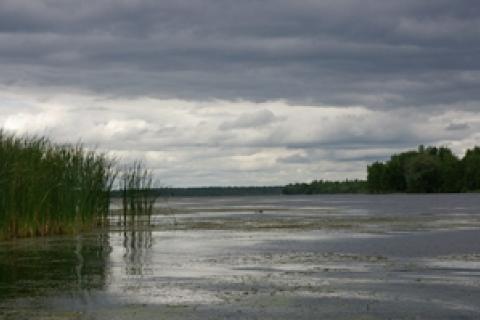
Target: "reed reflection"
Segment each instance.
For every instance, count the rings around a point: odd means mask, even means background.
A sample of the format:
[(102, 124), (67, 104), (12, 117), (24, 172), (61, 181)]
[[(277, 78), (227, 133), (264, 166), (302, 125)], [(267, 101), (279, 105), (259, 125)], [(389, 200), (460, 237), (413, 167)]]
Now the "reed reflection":
[(149, 273), (149, 268), (151, 257), (152, 242), (151, 219), (151, 214), (146, 214), (144, 215), (133, 215), (123, 223), (123, 245), (124, 253), (123, 258), (125, 265), (125, 274), (131, 276), (140, 276)]
[(111, 250), (108, 233), (103, 233), (63, 237), (28, 239), (21, 239), (0, 243), (0, 300), (4, 299), (33, 296), (43, 296), (53, 294), (63, 294), (68, 293), (73, 294), (83, 293), (93, 290), (101, 290), (105, 287), (108, 277), (107, 264)]

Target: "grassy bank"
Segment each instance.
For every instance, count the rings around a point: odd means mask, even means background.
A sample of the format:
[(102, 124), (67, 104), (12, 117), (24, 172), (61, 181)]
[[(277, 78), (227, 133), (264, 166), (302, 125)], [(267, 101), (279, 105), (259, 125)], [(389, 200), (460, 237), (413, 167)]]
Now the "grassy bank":
[(111, 195), (117, 176), (121, 175), (123, 181), (134, 181), (134, 183), (125, 185), (124, 202), (129, 204), (125, 210), (129, 212), (133, 203), (136, 214), (140, 211), (151, 210), (151, 205), (139, 207), (138, 203), (146, 199), (150, 185), (142, 184), (148, 173), (137, 163), (131, 167), (135, 169), (119, 170), (112, 159), (102, 153), (90, 151), (79, 145), (58, 145), (43, 137), (19, 137), (0, 131), (0, 238), (39, 236), (76, 232), (103, 224), (108, 216)]

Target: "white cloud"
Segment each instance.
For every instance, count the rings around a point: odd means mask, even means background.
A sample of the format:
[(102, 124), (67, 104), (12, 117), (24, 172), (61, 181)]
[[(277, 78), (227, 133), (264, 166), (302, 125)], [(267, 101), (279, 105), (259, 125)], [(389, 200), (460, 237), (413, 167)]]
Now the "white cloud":
[[(52, 94), (47, 91), (17, 89), (13, 90), (0, 90), (0, 127), (19, 134), (46, 134), (58, 142), (83, 142), (87, 145), (108, 152), (125, 161), (136, 158), (144, 160), (155, 172), (163, 184), (175, 186), (210, 185), (273, 185), (316, 179), (364, 178), (366, 164), (378, 159), (382, 160), (392, 153), (415, 147), (419, 144), (439, 144), (451, 146), (458, 154), (480, 142), (480, 135), (476, 129), (480, 123), (480, 111), (455, 111), (432, 113), (413, 113), (411, 109), (406, 108), (395, 111), (376, 111), (360, 106), (345, 107), (292, 105), (282, 101), (255, 102), (242, 100), (234, 101), (213, 100), (201, 102), (147, 98), (114, 98), (79, 92)], [(460, 130), (449, 130), (453, 124), (469, 123)]]

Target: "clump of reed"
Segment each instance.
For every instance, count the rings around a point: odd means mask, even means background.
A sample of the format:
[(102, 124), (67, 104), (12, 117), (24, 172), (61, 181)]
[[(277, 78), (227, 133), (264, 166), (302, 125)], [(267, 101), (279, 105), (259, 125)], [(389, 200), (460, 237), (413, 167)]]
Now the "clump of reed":
[(0, 238), (41, 236), (53, 234), (71, 233), (94, 227), (105, 223), (109, 210), (111, 190), (117, 174), (114, 165), (114, 161), (102, 153), (87, 150), (81, 145), (59, 145), (52, 143), (48, 138), (29, 136), (19, 137), (0, 131)]
[(154, 182), (152, 173), (139, 161), (134, 161), (132, 165), (124, 167), (119, 176), (119, 187), (121, 194), (123, 209), (123, 222), (126, 224), (128, 220), (135, 223), (135, 218), (139, 216), (145, 216), (149, 220), (153, 210), (153, 206), (156, 200), (156, 196), (152, 188)]

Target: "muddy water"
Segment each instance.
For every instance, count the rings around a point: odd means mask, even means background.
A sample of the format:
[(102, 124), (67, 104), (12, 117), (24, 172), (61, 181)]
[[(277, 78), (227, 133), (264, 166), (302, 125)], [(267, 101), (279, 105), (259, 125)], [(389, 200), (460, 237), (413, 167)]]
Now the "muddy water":
[(118, 224), (116, 212), (112, 213), (111, 226), (106, 230), (76, 236), (18, 240), (0, 243), (0, 319), (319, 319), (480, 319), (480, 195), (409, 195), (371, 196), (346, 196), (199, 198), (170, 199), (159, 202), (155, 215), (126, 227)]

